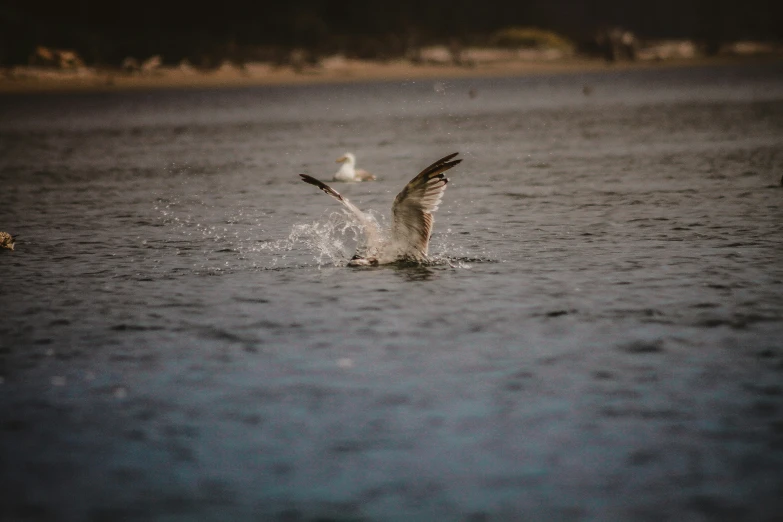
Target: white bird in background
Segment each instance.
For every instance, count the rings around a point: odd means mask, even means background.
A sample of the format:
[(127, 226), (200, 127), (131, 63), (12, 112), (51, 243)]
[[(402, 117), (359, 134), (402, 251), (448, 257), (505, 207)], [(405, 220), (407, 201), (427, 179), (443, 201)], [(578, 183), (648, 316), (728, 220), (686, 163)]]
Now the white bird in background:
[(439, 160), (426, 168), (410, 181), (396, 197), (392, 207), (392, 217), (391, 234), (389, 240), (383, 240), (377, 223), (329, 186), (307, 174), (300, 174), (303, 181), (316, 186), (329, 195), (337, 199), (357, 217), (363, 228), (366, 240), (357, 249), (347, 266), (374, 266), (402, 261), (423, 263), (427, 261), (428, 248), (434, 220), (432, 215), (437, 209), (442, 199), (448, 180), (443, 173), (460, 163), (461, 159), (450, 161), (459, 153), (453, 153)]
[(355, 169), (356, 161), (354, 154), (347, 152), (335, 161), (339, 163), (343, 164), (333, 177), (333, 181), (341, 181), (345, 182), (358, 181), (372, 181), (376, 179), (374, 175), (363, 169)]

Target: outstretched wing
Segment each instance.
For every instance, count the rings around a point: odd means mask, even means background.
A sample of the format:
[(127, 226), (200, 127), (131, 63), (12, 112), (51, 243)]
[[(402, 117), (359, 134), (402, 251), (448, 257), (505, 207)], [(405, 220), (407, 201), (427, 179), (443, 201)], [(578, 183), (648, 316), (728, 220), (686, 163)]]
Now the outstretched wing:
[(311, 184), (317, 187), (327, 194), (337, 199), (356, 216), (363, 227), (365, 232), (367, 245), (376, 245), (380, 237), (380, 232), (375, 222), (354, 205), (332, 188), (324, 183), (306, 174), (299, 174), (304, 182)]
[(461, 159), (450, 161), (459, 153), (455, 153), (442, 158), (425, 169), (409, 182), (403, 190), (396, 196), (392, 209), (393, 218), (392, 231), (392, 241), (401, 256), (419, 259), (426, 258), (433, 222), (432, 212), (436, 211), (442, 199), (448, 180), (443, 173), (460, 163)]

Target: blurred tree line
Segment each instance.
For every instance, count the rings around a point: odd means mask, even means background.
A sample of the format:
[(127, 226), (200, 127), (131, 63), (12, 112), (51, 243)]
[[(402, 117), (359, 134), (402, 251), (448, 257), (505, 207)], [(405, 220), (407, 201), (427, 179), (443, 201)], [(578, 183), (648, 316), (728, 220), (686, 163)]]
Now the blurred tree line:
[(75, 50), (88, 64), (117, 65), (129, 56), (142, 58), (158, 54), (169, 64), (186, 58), (196, 65), (210, 66), (223, 59), (283, 61), (292, 49), (302, 49), (314, 56), (340, 52), (349, 56), (379, 59), (403, 56), (416, 46), (457, 41), (463, 46), (486, 43), (493, 32), (508, 26), (536, 26), (556, 31), (578, 43), (587, 41), (603, 28), (623, 27), (643, 38), (691, 38), (714, 50), (722, 42), (740, 39), (783, 40), (783, 0), (652, 0), (633, 2), (625, 0), (551, 0), (485, 1), (454, 0), (338, 1), (314, 0), (264, 2), (239, 0), (209, 3), (157, 0), (118, 1), (96, 0), (0, 0), (0, 65), (25, 64), (36, 45)]

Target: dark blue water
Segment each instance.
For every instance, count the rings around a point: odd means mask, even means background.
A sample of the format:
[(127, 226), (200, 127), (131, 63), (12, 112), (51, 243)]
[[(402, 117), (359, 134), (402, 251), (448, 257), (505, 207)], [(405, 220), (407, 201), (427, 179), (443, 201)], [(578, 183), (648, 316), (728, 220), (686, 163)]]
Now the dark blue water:
[[(770, 520), (783, 510), (783, 237), (783, 67), (769, 66), (596, 73), (585, 75), (223, 90), (0, 96), (0, 229), (19, 236), (16, 252), (0, 251), (0, 497), (8, 520), (719, 520)], [(298, 180), (300, 171), (329, 180), (346, 150), (381, 181), (335, 186), (352, 201), (387, 223), (392, 199), (408, 180), (432, 161), (457, 150), (465, 160), (454, 170), (437, 218), (430, 250), (439, 261), (428, 267), (345, 268), (359, 233), (332, 199)]]

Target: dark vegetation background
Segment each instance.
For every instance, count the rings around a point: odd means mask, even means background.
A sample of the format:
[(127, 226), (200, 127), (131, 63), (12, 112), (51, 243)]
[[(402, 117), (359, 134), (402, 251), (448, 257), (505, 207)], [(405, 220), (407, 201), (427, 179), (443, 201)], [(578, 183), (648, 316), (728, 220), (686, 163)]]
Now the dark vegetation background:
[(268, 59), (297, 47), (319, 54), (339, 51), (356, 57), (380, 59), (403, 55), (411, 46), (459, 41), (460, 45), (485, 43), (493, 32), (508, 26), (533, 26), (556, 31), (580, 44), (590, 41), (596, 31), (617, 26), (633, 31), (639, 38), (690, 38), (699, 42), (708, 50), (715, 50), (721, 42), (742, 39), (783, 41), (783, 0), (653, 0), (634, 2), (623, 0), (472, 1), (464, 0), (348, 0), (336, 1), (314, 0), (262, 2), (258, 1), (191, 2), (84, 0), (70, 1), (0, 0), (0, 65), (25, 64), (36, 45), (76, 50), (88, 64), (117, 64), (130, 55), (141, 58), (160, 53), (167, 64), (187, 58), (200, 65), (219, 55), (247, 59)]

